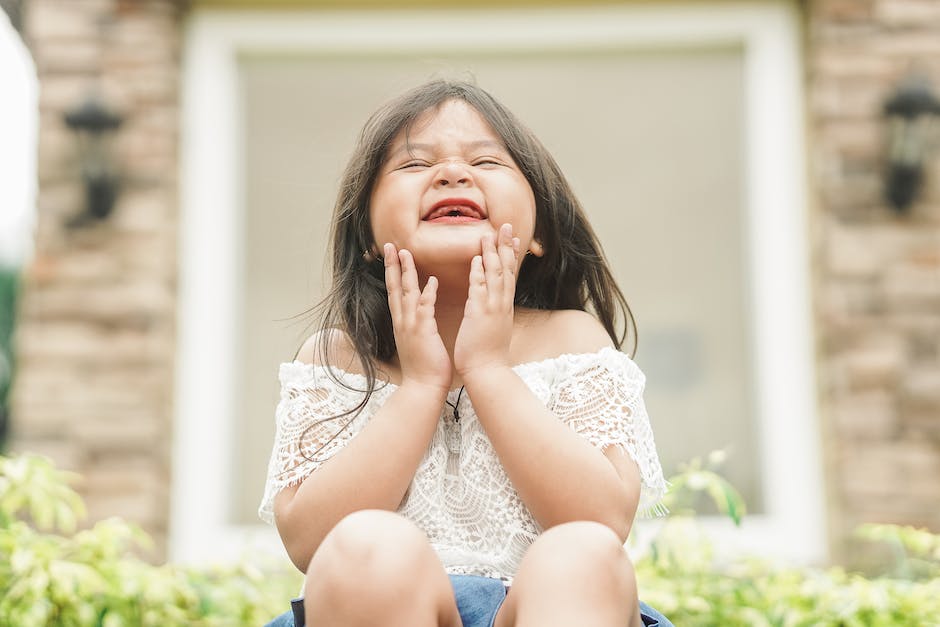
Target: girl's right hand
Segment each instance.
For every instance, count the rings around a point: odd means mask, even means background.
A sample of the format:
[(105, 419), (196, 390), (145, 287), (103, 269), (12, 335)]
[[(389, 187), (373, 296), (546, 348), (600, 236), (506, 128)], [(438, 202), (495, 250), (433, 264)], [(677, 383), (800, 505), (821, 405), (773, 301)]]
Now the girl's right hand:
[(411, 253), (405, 249), (398, 251), (392, 243), (386, 243), (383, 248), (385, 269), (385, 279), (394, 333), (402, 375), (402, 385), (411, 382), (440, 389), (442, 397), (447, 394), (452, 380), (451, 361), (438, 332), (435, 316), (435, 305), (438, 285), (436, 277), (430, 276), (424, 290), (420, 289), (416, 267)]

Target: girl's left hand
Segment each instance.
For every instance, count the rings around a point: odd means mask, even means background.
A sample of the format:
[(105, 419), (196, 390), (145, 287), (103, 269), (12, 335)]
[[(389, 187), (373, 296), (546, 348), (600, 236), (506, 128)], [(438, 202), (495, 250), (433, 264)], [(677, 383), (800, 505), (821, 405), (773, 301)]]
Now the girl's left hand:
[(519, 239), (512, 236), (512, 225), (503, 224), (496, 235), (488, 235), (482, 239), (482, 254), (474, 257), (470, 268), (468, 297), (463, 318), (454, 346), (454, 367), (462, 377), (477, 368), (510, 365), (509, 351), (513, 328), (513, 309), (516, 283), (517, 261), (519, 250)]

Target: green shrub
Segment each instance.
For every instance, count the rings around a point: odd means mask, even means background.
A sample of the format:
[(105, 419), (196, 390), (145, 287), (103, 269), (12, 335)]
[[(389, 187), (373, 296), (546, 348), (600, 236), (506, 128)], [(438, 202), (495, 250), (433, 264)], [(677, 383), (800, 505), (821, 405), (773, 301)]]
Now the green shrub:
[[(113, 518), (76, 533), (77, 523), (84, 513), (82, 502), (67, 484), (76, 477), (57, 469), (46, 459), (29, 455), (0, 460), (0, 625), (31, 626), (198, 626), (261, 625), (286, 609), (288, 600), (298, 591), (302, 576), (285, 562), (265, 571), (247, 564), (199, 568), (151, 565), (138, 556), (149, 548), (150, 540), (137, 527)], [(751, 558), (717, 567), (713, 550), (687, 507), (703, 494), (737, 523), (745, 510), (739, 494), (713, 469), (721, 457), (715, 454), (705, 463), (695, 460), (671, 480), (673, 487), (667, 500), (673, 512), (636, 566), (643, 599), (667, 615), (679, 627), (816, 627), (915, 627), (940, 625), (940, 537), (922, 530), (885, 525), (866, 525), (859, 530), (859, 537), (891, 545), (899, 559), (886, 576), (867, 578), (835, 568), (825, 570), (782, 568)]]
[(712, 547), (687, 507), (701, 494), (708, 495), (717, 507), (739, 525), (745, 507), (739, 494), (713, 468), (722, 461), (720, 453), (713, 453), (707, 465), (696, 459), (672, 480), (667, 500), (674, 514), (665, 522), (648, 551), (636, 564), (642, 599), (668, 616), (679, 627), (935, 627), (940, 625), (940, 536), (925, 531), (892, 525), (862, 525), (857, 534), (869, 541), (887, 542), (894, 547), (898, 563), (883, 576), (868, 578), (836, 569), (783, 568), (758, 559), (744, 559), (721, 566), (716, 565)]
[(0, 625), (33, 626), (200, 626), (261, 625), (283, 611), (302, 583), (300, 574), (287, 567), (263, 571), (248, 564), (199, 568), (185, 568), (171, 565), (153, 566), (138, 556), (150, 549), (150, 540), (139, 528), (115, 518), (101, 521), (89, 529), (75, 532), (78, 519), (84, 515), (84, 505), (67, 483), (75, 477), (54, 468), (50, 461), (36, 456), (25, 456), (0, 459)]

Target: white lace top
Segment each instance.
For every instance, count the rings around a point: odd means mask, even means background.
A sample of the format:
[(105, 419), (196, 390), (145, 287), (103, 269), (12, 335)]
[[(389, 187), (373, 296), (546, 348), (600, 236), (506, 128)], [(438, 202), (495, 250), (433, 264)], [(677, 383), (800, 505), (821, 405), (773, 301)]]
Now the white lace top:
[[(425, 531), (448, 573), (481, 575), (510, 581), (528, 547), (542, 530), (511, 485), (474, 411), (468, 394), (452, 390), (447, 401), (458, 404), (459, 422), (454, 421), (452, 408), (444, 404), (440, 421), (398, 512)], [(629, 357), (613, 348), (604, 348), (595, 353), (572, 354), (516, 365), (513, 369), (554, 414), (597, 447), (619, 446), (637, 462), (642, 482), (639, 510), (643, 515), (658, 511), (657, 503), (665, 491), (665, 484), (642, 394), (646, 377)], [(348, 417), (314, 424), (356, 406), (364, 393), (347, 389), (333, 380), (325, 368), (296, 361), (280, 366), (281, 399), (276, 410), (276, 432), (264, 496), (258, 513), (263, 520), (273, 523), (273, 497), (285, 487), (299, 483), (356, 436), (396, 388), (395, 383), (379, 384), (366, 406), (344, 430)], [(333, 374), (352, 388), (363, 389), (365, 377), (333, 369)], [(309, 426), (303, 441), (299, 438)]]

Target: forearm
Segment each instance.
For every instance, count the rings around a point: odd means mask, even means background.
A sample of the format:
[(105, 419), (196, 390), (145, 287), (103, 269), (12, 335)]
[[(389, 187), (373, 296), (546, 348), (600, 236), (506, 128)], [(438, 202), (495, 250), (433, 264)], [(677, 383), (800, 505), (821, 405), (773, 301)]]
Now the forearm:
[(639, 486), (633, 491), (621, 479), (613, 465), (602, 452), (549, 411), (515, 372), (508, 368), (492, 368), (464, 376), (464, 382), (478, 417), (513, 485), (523, 501), (543, 528), (577, 520), (590, 520), (606, 524), (625, 539), (634, 517)]
[(402, 385), (392, 394), (382, 407), (347, 445), (305, 479), (298, 487), (285, 489), (275, 500), (275, 508), (277, 529), (292, 560), (299, 569), (305, 570), (314, 552), (328, 532), (347, 514), (364, 509), (396, 510), (413, 478), (437, 425), (444, 397), (421, 386)]

